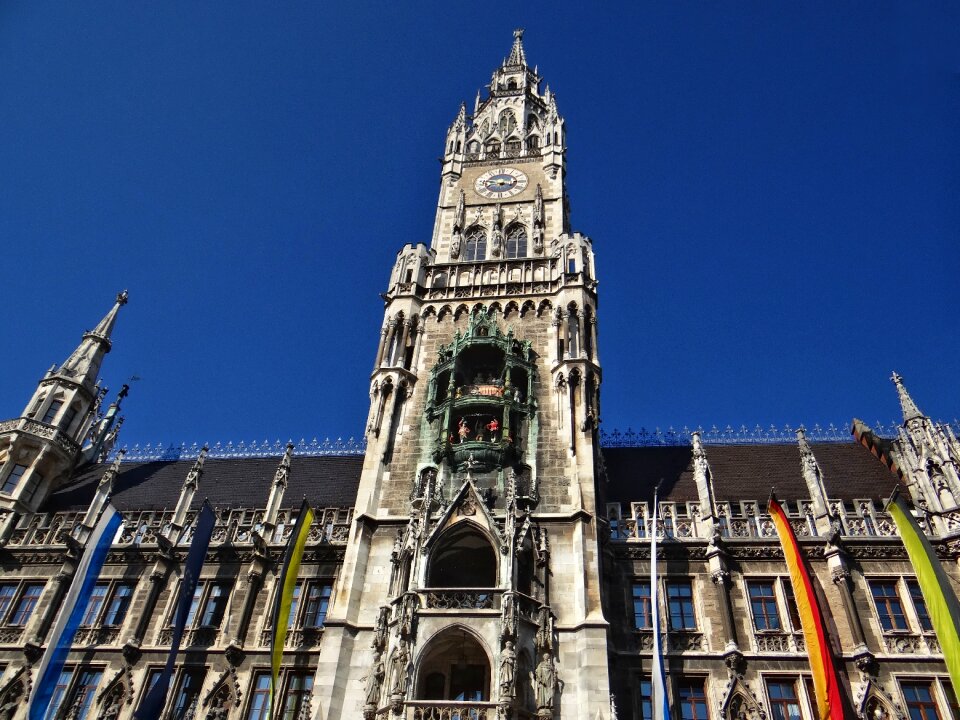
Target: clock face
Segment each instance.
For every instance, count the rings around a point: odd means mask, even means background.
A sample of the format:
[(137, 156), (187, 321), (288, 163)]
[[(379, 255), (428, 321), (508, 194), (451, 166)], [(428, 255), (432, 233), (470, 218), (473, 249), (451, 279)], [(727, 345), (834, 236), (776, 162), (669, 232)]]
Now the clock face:
[(480, 196), (491, 199), (510, 198), (520, 193), (527, 187), (528, 179), (524, 173), (516, 169), (510, 168), (499, 168), (485, 172), (479, 176), (475, 183), (475, 190)]

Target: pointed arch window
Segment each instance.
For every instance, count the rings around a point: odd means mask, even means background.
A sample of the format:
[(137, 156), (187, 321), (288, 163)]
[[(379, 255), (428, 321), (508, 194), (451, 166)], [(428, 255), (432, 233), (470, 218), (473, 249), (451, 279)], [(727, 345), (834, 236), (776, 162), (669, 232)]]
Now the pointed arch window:
[(475, 226), (467, 231), (464, 244), (463, 261), (483, 261), (486, 257), (486, 233), (485, 229), (479, 226)]
[(527, 256), (527, 236), (525, 228), (519, 224), (515, 224), (510, 226), (507, 230), (505, 241), (506, 253), (506, 258), (521, 258)]

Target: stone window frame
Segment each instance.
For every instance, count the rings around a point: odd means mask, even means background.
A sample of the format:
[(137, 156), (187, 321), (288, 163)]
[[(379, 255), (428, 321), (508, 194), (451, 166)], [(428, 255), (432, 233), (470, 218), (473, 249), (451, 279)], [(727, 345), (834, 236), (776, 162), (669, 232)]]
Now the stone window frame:
[(773, 713), (773, 703), (770, 697), (769, 682), (792, 682), (800, 705), (801, 713), (801, 720), (819, 720), (812, 676), (807, 673), (794, 673), (778, 671), (761, 671), (760, 677), (763, 693), (763, 699), (768, 710), (768, 716), (770, 720), (776, 720)]
[[(743, 575), (743, 588), (745, 601), (750, 610), (750, 615), (752, 632), (756, 634), (772, 633), (791, 634), (802, 633), (802, 628), (799, 621), (799, 615), (796, 605), (795, 595), (787, 575), (773, 573)], [(766, 582), (773, 582), (773, 586), (780, 625), (780, 629), (758, 629), (753, 610), (750, 589), (751, 583)]]
[[(26, 628), (41, 602), (46, 588), (47, 581), (43, 578), (19, 578), (0, 583), (4, 586), (14, 586), (14, 592), (11, 600), (0, 615), (0, 626), (15, 628)], [(32, 586), (39, 586), (39, 592), (29, 612), (21, 624), (12, 624), (13, 616), (18, 613), (26, 589)]]
[(894, 678), (896, 682), (898, 697), (909, 718), (910, 716), (910, 709), (904, 687), (911, 685), (925, 685), (931, 689), (931, 695), (939, 720), (949, 720), (957, 715), (954, 714), (957, 708), (956, 696), (951, 699), (950, 693), (954, 690), (951, 685), (949, 676), (942, 674), (909, 674), (897, 673)]
[[(298, 694), (298, 701), (294, 717), (300, 717), (305, 702), (311, 703), (316, 673), (314, 668), (300, 667), (281, 668), (280, 675), (278, 679), (278, 692), (272, 710), (273, 715), (286, 717), (283, 708), (290, 690), (290, 682), (295, 677), (301, 677), (305, 680), (309, 680), (310, 686), (302, 688)], [(259, 694), (257, 687), (258, 681), (265, 678), (269, 686), (271, 671), (269, 667), (253, 667), (250, 674), (250, 683), (247, 700), (240, 716), (243, 720), (255, 720), (266, 719), (266, 714), (262, 708), (255, 708), (254, 704)], [(266, 695), (269, 697), (269, 688)]]
[[(93, 596), (87, 599), (80, 627), (91, 628), (110, 627), (122, 628), (133, 603), (133, 599), (137, 588), (137, 583), (134, 579), (120, 578), (113, 579), (103, 579), (96, 582), (95, 587), (107, 586), (107, 591), (104, 596), (104, 600), (91, 623), (84, 623), (90, 610), (89, 606)], [(118, 591), (124, 587), (129, 588), (129, 594), (126, 600), (126, 604), (118, 622), (107, 624), (106, 620)]]
[[(48, 715), (60, 717), (66, 709), (70, 717), (82, 720), (91, 719), (95, 717), (94, 711), (97, 700), (98, 691), (103, 683), (106, 674), (107, 666), (101, 662), (94, 663), (72, 663), (65, 665), (62, 669), (51, 697), (48, 711)], [(89, 689), (85, 697), (90, 699), (84, 713), (74, 715), (72, 709), (77, 701), (78, 682), (83, 673), (99, 673), (96, 684)], [(58, 701), (56, 697), (61, 679), (66, 672), (70, 672), (70, 677)]]
[[(878, 632), (882, 635), (930, 635), (934, 633), (932, 627), (924, 630), (916, 604), (916, 600), (911, 590), (909, 581), (917, 582), (915, 575), (897, 573), (893, 574), (885, 573), (884, 574), (868, 575), (864, 577), (867, 587), (867, 592), (873, 611), (873, 618), (877, 624)], [(873, 590), (874, 584), (881, 582), (893, 582), (906, 624), (906, 628), (884, 628), (879, 606)], [(925, 609), (929, 618), (929, 610)]]

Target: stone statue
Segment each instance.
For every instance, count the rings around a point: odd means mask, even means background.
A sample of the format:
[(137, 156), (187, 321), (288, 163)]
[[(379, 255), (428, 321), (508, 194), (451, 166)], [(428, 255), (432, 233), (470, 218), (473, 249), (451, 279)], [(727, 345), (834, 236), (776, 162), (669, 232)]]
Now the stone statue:
[(511, 698), (514, 694), (514, 690), (516, 659), (516, 653), (513, 648), (513, 642), (507, 641), (504, 648), (501, 652), (501, 656), (499, 672), (500, 694), (501, 698)]
[(118, 686), (105, 700), (103, 709), (99, 717), (103, 720), (115, 720), (119, 716), (122, 704), (123, 692), (123, 688)]
[(415, 612), (418, 604), (418, 599), (416, 595), (412, 593), (408, 593), (404, 598), (401, 607), (400, 630), (401, 634), (405, 637), (411, 636), (413, 632), (413, 628)]
[(381, 688), (385, 675), (385, 666), (382, 657), (382, 653), (377, 652), (374, 657), (373, 668), (371, 673), (368, 677), (365, 699), (366, 705), (375, 708), (378, 706)]
[(378, 650), (381, 650), (385, 647), (387, 634), (387, 626), (389, 619), (389, 607), (383, 605), (379, 611), (372, 646)]
[(462, 241), (462, 236), (459, 231), (455, 231), (452, 236), (450, 255), (451, 259), (455, 259), (459, 258)]
[(21, 698), (24, 693), (24, 686), (22, 681), (14, 684), (8, 691), (4, 699), (4, 703), (0, 706), (0, 719), (5, 720), (12, 720), (20, 707), (21, 703)]
[(535, 689), (536, 701), (538, 710), (552, 710), (554, 705), (554, 699), (557, 682), (556, 671), (550, 653), (544, 652), (542, 656), (542, 660), (536, 669), (536, 674), (531, 673), (531, 680)]
[(503, 602), (501, 622), (501, 637), (513, 637), (516, 624), (516, 601), (513, 593), (508, 592), (503, 595)]
[(503, 241), (503, 233), (498, 223), (493, 229), (491, 243), (491, 252), (493, 257), (500, 257), (502, 253)]
[(408, 670), (410, 662), (410, 656), (406, 640), (401, 639), (394, 653), (391, 664), (392, 681), (391, 694), (403, 696), (406, 692), (408, 679)]

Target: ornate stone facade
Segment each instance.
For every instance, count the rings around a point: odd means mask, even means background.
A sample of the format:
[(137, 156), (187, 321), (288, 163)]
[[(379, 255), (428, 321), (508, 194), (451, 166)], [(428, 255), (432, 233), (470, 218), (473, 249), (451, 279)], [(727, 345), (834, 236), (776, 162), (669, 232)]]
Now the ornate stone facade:
[[(519, 30), (510, 53), (469, 115), (463, 106), (447, 133), (433, 240), (403, 247), (391, 272), (370, 388), (370, 410), (362, 443), (137, 450), (103, 463), (117, 429), (119, 401), (103, 412), (95, 383), (124, 294), (65, 364), (48, 372), (22, 415), (0, 425), (0, 718), (22, 718), (40, 653), (86, 537), (109, 499), (126, 520), (89, 604), (57, 696), (56, 718), (130, 718), (166, 654), (177, 587), (201, 497), (217, 507), (217, 524), (196, 594), (165, 718), (263, 718), (276, 571), (302, 495), (317, 509), (298, 583), (276, 709), (289, 718), (392, 720), (642, 718), (653, 646), (650, 612), (662, 613), (671, 700), (679, 718), (813, 717), (806, 653), (780, 548), (764, 503), (775, 485), (824, 594), (836, 652), (859, 717), (907, 717), (911, 696), (925, 692), (945, 719), (951, 698), (944, 665), (904, 550), (882, 505), (896, 481), (863, 447), (801, 430), (752, 443), (742, 435), (692, 432), (655, 446), (635, 447), (618, 435), (601, 448), (597, 292), (592, 241), (571, 230), (565, 186), (565, 127), (554, 96), (527, 62)], [(960, 447), (950, 427), (936, 426), (920, 412), (895, 375), (905, 421), (893, 446), (914, 502), (929, 513), (931, 534), (952, 577), (960, 554)], [(663, 607), (648, 605), (651, 532), (658, 533)], [(659, 512), (650, 506), (659, 483)]]

